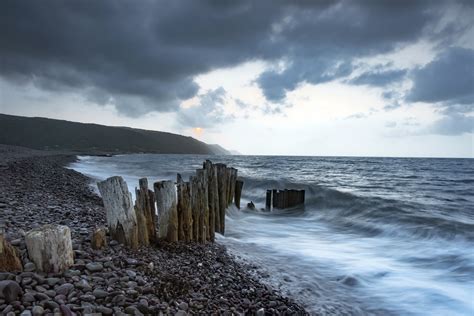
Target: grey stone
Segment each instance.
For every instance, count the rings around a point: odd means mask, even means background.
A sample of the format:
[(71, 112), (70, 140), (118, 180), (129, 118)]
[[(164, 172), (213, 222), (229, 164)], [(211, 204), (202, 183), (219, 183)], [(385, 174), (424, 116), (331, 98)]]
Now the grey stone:
[(33, 307), (32, 312), (33, 316), (39, 316), (44, 314), (44, 310), (42, 306), (37, 305)]
[(95, 272), (99, 272), (103, 270), (104, 268), (102, 264), (103, 263), (95, 262), (91, 262), (86, 265), (86, 269), (93, 273)]
[(103, 306), (98, 306), (97, 308), (96, 306), (96, 311), (103, 314), (104, 315), (111, 315), (113, 314), (113, 310), (110, 308)]
[(74, 285), (70, 283), (65, 283), (56, 288), (56, 292), (57, 294), (68, 295), (70, 291), (74, 288)]
[(97, 288), (92, 292), (92, 296), (93, 295), (98, 299), (104, 298), (108, 296), (108, 292), (104, 290)]
[(16, 301), (18, 297), (22, 294), (22, 290), (20, 286), (17, 282), (10, 280), (2, 280), (4, 281), (0, 281), (0, 299), (4, 299), (7, 303), (11, 302)]
[(26, 302), (34, 302), (36, 300), (33, 294), (29, 293), (25, 293), (23, 296), (23, 301)]
[(85, 295), (81, 295), (80, 297), (81, 301), (90, 302), (96, 301), (94, 300), (96, 299), (94, 295), (86, 294)]
[(182, 310), (187, 311), (188, 309), (188, 304), (185, 302), (181, 302), (178, 306), (179, 309)]
[(75, 287), (85, 292), (91, 291), (92, 289), (92, 288), (86, 280), (82, 279), (77, 284), (76, 282)]
[(29, 262), (24, 265), (24, 271), (27, 272), (32, 272), (36, 270), (36, 266), (33, 262)]
[(59, 278), (47, 278), (46, 281), (49, 286), (53, 286), (57, 284), (60, 280)]

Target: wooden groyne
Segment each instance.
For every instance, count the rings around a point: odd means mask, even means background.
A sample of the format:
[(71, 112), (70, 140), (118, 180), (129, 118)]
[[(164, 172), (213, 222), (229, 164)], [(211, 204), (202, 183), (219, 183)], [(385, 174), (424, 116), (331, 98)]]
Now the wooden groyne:
[(139, 180), (139, 186), (136, 190), (136, 202), (132, 205), (132, 199), (125, 182), (121, 177), (112, 177), (98, 183), (98, 187), (103, 199), (107, 215), (107, 221), (112, 238), (132, 248), (136, 248), (141, 245), (145, 246), (163, 240), (170, 242), (180, 241), (204, 243), (215, 239), (215, 233), (225, 234), (225, 211), (233, 202), (239, 209), (243, 182), (237, 179), (238, 171), (223, 164), (214, 164), (207, 159), (203, 164), (202, 169), (197, 169), (188, 181), (184, 181), (181, 175), (177, 174), (176, 183), (169, 181), (158, 181), (153, 184), (153, 191), (148, 189), (148, 181), (145, 177)]
[(281, 209), (293, 207), (304, 203), (305, 197), (305, 190), (295, 190), (291, 189), (279, 190), (274, 189), (272, 190), (267, 190), (266, 195), (266, 210), (270, 210), (271, 207)]

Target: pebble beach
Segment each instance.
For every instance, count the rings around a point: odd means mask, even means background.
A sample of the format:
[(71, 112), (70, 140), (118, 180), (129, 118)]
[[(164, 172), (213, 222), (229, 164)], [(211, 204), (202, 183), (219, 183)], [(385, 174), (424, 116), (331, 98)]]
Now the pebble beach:
[[(251, 267), (236, 261), (220, 243), (161, 243), (133, 251), (107, 237), (107, 247), (101, 250), (91, 249), (91, 234), (95, 227), (105, 225), (105, 212), (101, 198), (91, 189), (91, 179), (65, 166), (76, 159), (75, 155), (64, 153), (45, 152), (10, 146), (0, 145), (0, 217), (5, 229), (6, 239), (19, 251), (24, 272), (0, 272), (0, 311), (2, 315), (113, 315), (157, 315), (161, 314), (182, 315), (192, 314), (253, 315), (302, 315), (306, 313), (302, 306), (283, 296), (269, 286), (262, 283), (250, 272)], [(24, 238), (27, 231), (46, 224), (58, 224), (70, 227), (74, 254), (74, 264), (64, 273), (42, 273), (37, 271), (34, 263), (29, 260)]]

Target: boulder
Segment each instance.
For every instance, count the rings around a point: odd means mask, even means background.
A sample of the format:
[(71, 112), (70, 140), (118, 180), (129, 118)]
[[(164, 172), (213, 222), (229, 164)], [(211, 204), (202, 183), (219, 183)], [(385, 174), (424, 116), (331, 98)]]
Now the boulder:
[(2, 280), (4, 281), (0, 281), (0, 299), (4, 300), (8, 303), (18, 300), (19, 296), (23, 295), (22, 294), (22, 290), (20, 286), (17, 282), (10, 280)]

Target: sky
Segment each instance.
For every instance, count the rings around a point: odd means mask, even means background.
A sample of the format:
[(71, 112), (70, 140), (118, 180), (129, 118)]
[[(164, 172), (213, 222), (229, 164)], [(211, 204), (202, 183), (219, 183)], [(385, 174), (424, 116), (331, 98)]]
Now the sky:
[(266, 1), (211, 1), (91, 0), (77, 1), (45, 0), (41, 1), (3, 0), (0, 5), (0, 113), (27, 116), (37, 116), (118, 126), (126, 126), (184, 134), (246, 154), (279, 155), (452, 157), (474, 157), (474, 1), (378, 1), (374, 0)]

